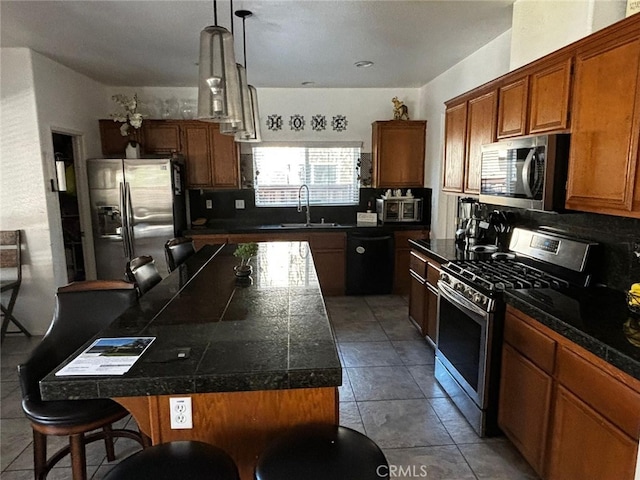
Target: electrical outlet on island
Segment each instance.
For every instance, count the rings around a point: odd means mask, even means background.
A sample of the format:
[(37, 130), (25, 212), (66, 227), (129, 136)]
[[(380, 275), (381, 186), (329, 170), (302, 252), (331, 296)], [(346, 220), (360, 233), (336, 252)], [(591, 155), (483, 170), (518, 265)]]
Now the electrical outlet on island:
[(192, 429), (193, 427), (192, 410), (191, 397), (169, 397), (170, 409), (170, 423), (171, 429)]
[(212, 209), (212, 201), (211, 199), (207, 199), (206, 202), (206, 209)]
[(245, 209), (245, 201), (242, 199), (236, 199), (235, 202), (235, 209)]

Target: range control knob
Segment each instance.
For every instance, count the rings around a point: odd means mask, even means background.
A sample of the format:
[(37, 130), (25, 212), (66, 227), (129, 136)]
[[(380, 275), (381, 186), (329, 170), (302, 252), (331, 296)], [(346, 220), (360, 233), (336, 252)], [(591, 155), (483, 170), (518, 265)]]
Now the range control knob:
[(441, 273), (440, 278), (444, 283), (450, 283), (450, 276), (446, 273)]

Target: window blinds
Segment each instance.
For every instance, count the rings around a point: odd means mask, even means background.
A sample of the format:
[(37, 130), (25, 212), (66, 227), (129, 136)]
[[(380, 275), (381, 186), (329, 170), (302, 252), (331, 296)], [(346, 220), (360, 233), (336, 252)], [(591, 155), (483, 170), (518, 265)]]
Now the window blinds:
[[(362, 147), (351, 145), (308, 146), (261, 146), (253, 147), (254, 170), (256, 174), (255, 191), (256, 206), (293, 206), (298, 204), (298, 192), (301, 185), (305, 184), (309, 187), (310, 205), (351, 205), (359, 203), (359, 187), (357, 166)], [(302, 201), (306, 203), (306, 190), (302, 189)]]

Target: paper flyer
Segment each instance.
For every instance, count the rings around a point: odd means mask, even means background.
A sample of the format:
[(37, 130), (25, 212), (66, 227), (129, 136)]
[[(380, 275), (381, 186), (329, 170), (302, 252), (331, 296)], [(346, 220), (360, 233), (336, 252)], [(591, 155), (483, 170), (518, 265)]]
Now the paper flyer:
[(119, 338), (99, 338), (68, 364), (54, 374), (60, 376), (95, 375), (124, 375), (151, 344), (156, 337), (121, 337)]

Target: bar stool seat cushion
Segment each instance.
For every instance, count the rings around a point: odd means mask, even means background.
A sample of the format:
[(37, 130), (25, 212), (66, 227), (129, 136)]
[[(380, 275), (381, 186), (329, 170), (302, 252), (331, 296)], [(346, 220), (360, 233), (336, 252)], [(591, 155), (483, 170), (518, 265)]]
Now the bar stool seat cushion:
[(228, 454), (218, 447), (200, 441), (174, 441), (147, 448), (125, 459), (106, 474), (103, 480), (239, 480), (238, 470), (234, 462)]
[(387, 460), (378, 445), (365, 435), (346, 427), (333, 425), (310, 425), (293, 428), (274, 440), (259, 457), (255, 472), (255, 480), (277, 480), (294, 479), (317, 480), (335, 479), (346, 480), (375, 480), (388, 479), (389, 470)]
[(126, 410), (119, 404), (109, 399), (99, 400), (47, 401), (48, 402), (36, 401), (25, 398), (22, 402), (23, 410), (25, 414), (29, 419), (42, 425), (51, 426), (63, 426), (83, 424), (89, 424), (114, 415), (123, 414), (127, 414)]

